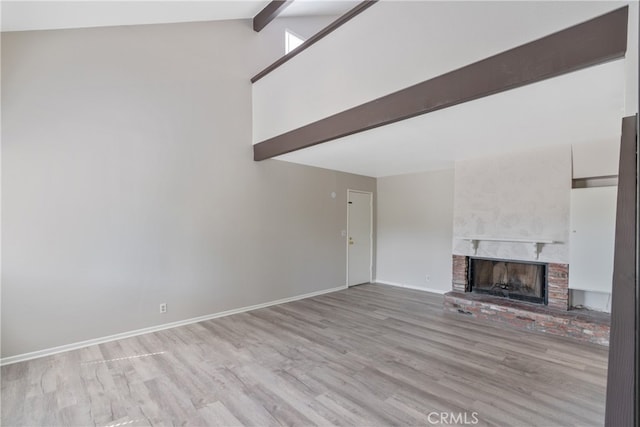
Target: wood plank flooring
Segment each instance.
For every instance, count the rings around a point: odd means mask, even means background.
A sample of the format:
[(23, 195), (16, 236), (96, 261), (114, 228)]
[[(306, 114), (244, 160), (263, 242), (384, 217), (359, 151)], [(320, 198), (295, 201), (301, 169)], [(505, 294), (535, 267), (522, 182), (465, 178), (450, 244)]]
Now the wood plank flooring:
[(441, 295), (379, 285), (366, 285), (299, 301), (104, 344), (2, 367), (1, 425), (6, 426), (187, 426), (246, 425), (266, 426), (355, 425), (361, 426), (473, 424), (484, 426), (603, 426), (608, 349), (529, 332), (514, 330), (443, 312)]

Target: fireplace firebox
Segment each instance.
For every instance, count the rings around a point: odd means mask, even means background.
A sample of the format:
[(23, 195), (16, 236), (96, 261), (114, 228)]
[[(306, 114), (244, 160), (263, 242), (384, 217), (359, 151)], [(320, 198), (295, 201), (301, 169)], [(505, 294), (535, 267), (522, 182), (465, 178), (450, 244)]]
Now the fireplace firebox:
[(469, 285), (472, 292), (488, 294), (501, 297), (518, 300), (541, 304), (547, 304), (547, 271), (546, 264), (542, 263), (477, 258), (469, 257)]

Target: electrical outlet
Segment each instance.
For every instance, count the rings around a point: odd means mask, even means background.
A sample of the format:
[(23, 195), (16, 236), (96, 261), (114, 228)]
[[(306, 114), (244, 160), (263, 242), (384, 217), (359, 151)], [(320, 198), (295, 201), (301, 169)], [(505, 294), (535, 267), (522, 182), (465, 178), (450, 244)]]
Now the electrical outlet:
[(430, 282), (430, 275), (426, 275), (426, 282)]
[(161, 305), (160, 303), (159, 309), (160, 313), (166, 313), (167, 311), (167, 305), (166, 303), (162, 303)]

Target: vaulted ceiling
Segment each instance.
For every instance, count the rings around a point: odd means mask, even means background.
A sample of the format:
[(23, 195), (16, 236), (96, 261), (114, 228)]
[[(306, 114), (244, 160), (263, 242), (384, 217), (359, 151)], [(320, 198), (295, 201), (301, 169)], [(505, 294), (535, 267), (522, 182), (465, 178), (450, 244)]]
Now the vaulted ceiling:
[[(282, 160), (376, 177), (450, 167), (455, 160), (493, 154), (504, 149), (506, 140), (511, 148), (589, 142), (617, 142), (620, 132), (620, 117), (624, 116), (625, 84), (623, 60), (618, 60), (517, 89), (350, 136), (278, 157)], [(270, 0), (223, 1), (2, 1), (2, 31), (15, 31), (182, 22), (253, 18)], [(354, 1), (297, 0), (285, 12), (291, 16), (310, 14), (330, 14)]]
[(253, 18), (270, 0), (224, 1), (6, 1), (2, 0), (2, 31), (19, 31), (110, 26), (166, 23)]
[[(2, 18), (2, 31), (19, 31), (130, 25), (224, 20), (233, 19), (251, 19), (271, 1), (269, 0), (209, 0), (191, 1), (187, 0), (175, 1), (38, 1), (1, 1)], [(332, 15), (341, 14), (360, 0), (297, 0), (284, 11), (283, 16)]]

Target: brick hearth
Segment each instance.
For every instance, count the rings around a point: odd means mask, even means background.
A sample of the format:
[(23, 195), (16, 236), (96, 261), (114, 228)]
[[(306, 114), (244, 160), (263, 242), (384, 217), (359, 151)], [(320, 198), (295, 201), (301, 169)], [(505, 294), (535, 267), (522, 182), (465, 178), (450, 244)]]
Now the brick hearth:
[(610, 318), (609, 314), (585, 310), (569, 310), (568, 264), (548, 263), (548, 305), (543, 305), (511, 300), (495, 296), (471, 293), (468, 280), (469, 258), (465, 256), (453, 255), (453, 272), (452, 291), (445, 295), (444, 306), (447, 311), (471, 316), (480, 319), (500, 322), (513, 327), (547, 333), (602, 345), (609, 345)]

